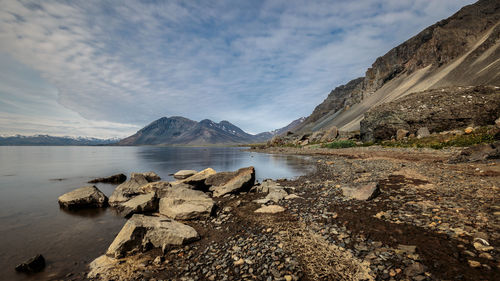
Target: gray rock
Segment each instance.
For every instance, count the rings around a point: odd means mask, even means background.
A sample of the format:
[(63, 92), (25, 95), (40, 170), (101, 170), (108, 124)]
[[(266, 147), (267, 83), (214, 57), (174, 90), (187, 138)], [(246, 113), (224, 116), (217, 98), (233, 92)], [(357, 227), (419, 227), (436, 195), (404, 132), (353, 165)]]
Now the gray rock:
[(268, 194), (265, 198), (275, 202), (276, 203), (285, 198), (288, 194), (283, 188), (273, 188), (272, 190), (271, 188)]
[(19, 272), (29, 273), (33, 273), (41, 271), (45, 266), (45, 260), (43, 256), (39, 254), (31, 258), (25, 262), (20, 264), (15, 267), (15, 270)]
[(199, 235), (194, 228), (164, 217), (150, 216), (135, 214), (127, 221), (112, 243), (107, 250), (106, 255), (118, 258), (122, 257), (129, 253), (146, 250), (149, 245), (155, 247), (159, 247), (164, 248), (171, 245), (183, 245), (199, 239)]
[(342, 187), (342, 191), (344, 196), (350, 198), (358, 200), (370, 200), (376, 197), (380, 192), (380, 190), (378, 184), (374, 182), (372, 182), (357, 188)]
[(430, 133), (427, 127), (422, 127), (418, 129), (417, 134), (417, 138), (421, 138), (430, 136)]
[(109, 202), (111, 205), (115, 205), (121, 202), (128, 201), (132, 197), (136, 195), (141, 194), (140, 187), (152, 182), (160, 180), (159, 176), (152, 172), (145, 173), (132, 173), (130, 179), (117, 187), (109, 198)]
[(201, 191), (183, 188), (171, 188), (165, 195), (165, 197), (160, 199), (159, 208), (160, 215), (161, 214), (174, 219), (187, 220), (196, 219), (202, 217), (206, 217), (210, 216), (214, 208), (214, 202), (210, 197)]
[(229, 181), (225, 185), (215, 187), (213, 193), (213, 197), (220, 197), (226, 194), (239, 192), (243, 191), (247, 191), (254, 185), (255, 181), (255, 170), (253, 166), (244, 168), (238, 170), (236, 175)]
[(73, 209), (84, 208), (96, 208), (103, 207), (107, 206), (108, 198), (98, 189), (94, 186), (85, 186), (72, 191), (62, 195), (58, 199), (59, 205), (63, 208)]
[(177, 172), (172, 176), (176, 179), (185, 179), (196, 174), (198, 172), (195, 170), (181, 170)]
[(138, 195), (123, 203), (119, 203), (116, 207), (120, 212), (123, 216), (127, 217), (137, 213), (152, 212), (156, 211), (158, 208), (158, 201), (156, 197), (155, 198), (155, 193), (151, 192), (152, 193), (142, 194)]

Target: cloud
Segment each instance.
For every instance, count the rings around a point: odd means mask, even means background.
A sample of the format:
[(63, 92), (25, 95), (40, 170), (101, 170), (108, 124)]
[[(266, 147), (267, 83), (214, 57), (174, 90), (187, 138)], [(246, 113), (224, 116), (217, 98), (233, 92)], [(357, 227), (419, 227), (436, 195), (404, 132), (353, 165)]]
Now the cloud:
[[(113, 135), (120, 131), (124, 134), (137, 126), (142, 126), (161, 116), (181, 115), (198, 121), (207, 117), (216, 121), (226, 119), (251, 132), (270, 130), (280, 127), (301, 116), (307, 116), (326, 96), (332, 88), (362, 75), (375, 58), (434, 22), (450, 15), (464, 5), (473, 2), (464, 0), (371, 1), (161, 1), (157, 2), (127, 1), (4, 1), (0, 2), (0, 51), (11, 59), (36, 71), (55, 91), (56, 95), (40, 95), (40, 99), (52, 99), (53, 107), (64, 108), (64, 116), (80, 120), (81, 132), (91, 132), (90, 126), (104, 127), (116, 126)], [(2, 96), (22, 96), (25, 91), (20, 86), (0, 92)], [(43, 128), (44, 122), (55, 133), (60, 126), (40, 117), (36, 127)], [(4, 103), (0, 103), (0, 113), (7, 111), (14, 99), (6, 97)], [(14, 102), (19, 106), (36, 100), (36, 94)], [(11, 112), (9, 116), (28, 117), (20, 111)], [(30, 122), (16, 123), (20, 130)], [(25, 70), (17, 76), (27, 79)], [(0, 122), (0, 134), (7, 130)], [(0, 71), (9, 71), (3, 63)], [(103, 126), (94, 122), (106, 122)], [(7, 83), (0, 79), (0, 85)]]

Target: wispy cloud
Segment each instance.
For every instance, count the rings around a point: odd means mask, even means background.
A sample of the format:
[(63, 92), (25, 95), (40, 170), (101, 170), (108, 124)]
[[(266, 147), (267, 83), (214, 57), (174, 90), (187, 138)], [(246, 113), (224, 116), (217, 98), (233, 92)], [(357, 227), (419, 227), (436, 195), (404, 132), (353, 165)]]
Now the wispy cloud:
[[(180, 115), (197, 120), (208, 118), (216, 120), (227, 119), (246, 130), (256, 132), (277, 128), (298, 117), (308, 115), (317, 104), (321, 102), (332, 88), (361, 75), (375, 58), (430, 24), (450, 15), (471, 0), (314, 1), (147, 1), (5, 1), (0, 1), (0, 51), (8, 57), (40, 73), (43, 81), (47, 81), (51, 90), (38, 91), (38, 99), (51, 99), (53, 108), (61, 107), (67, 122), (78, 119), (76, 130), (90, 134), (106, 135), (104, 128), (117, 127), (110, 135), (125, 134), (161, 116)], [(13, 112), (13, 105), (22, 106), (36, 99), (37, 94), (28, 95), (21, 87), (10, 88), (0, 77), (0, 115), (0, 132), (17, 129), (4, 125), (14, 118), (33, 118), (19, 110)], [(28, 122), (14, 123), (20, 130), (28, 130), (32, 126), (56, 132), (60, 126), (52, 123), (55, 114), (41, 115), (35, 126)], [(9, 77), (28, 79), (26, 70)], [(9, 72), (8, 64), (1, 64), (0, 72)], [(103, 127), (95, 122), (105, 122)], [(25, 86), (35, 87), (40, 83)]]

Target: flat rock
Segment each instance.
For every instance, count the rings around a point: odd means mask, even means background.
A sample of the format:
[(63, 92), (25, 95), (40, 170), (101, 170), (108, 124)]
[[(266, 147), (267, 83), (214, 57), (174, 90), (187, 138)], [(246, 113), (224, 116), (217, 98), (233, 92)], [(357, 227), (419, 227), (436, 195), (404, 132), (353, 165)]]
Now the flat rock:
[(211, 168), (207, 168), (183, 180), (181, 180), (181, 183), (187, 184), (195, 187), (199, 189), (206, 189), (207, 187), (205, 183), (205, 180), (210, 176), (216, 174), (215, 170)]
[(255, 213), (264, 213), (273, 214), (285, 211), (285, 208), (282, 207), (278, 205), (271, 205), (267, 206), (264, 206), (256, 210)]
[(101, 178), (97, 178), (88, 182), (89, 183), (104, 183), (119, 184), (123, 183), (127, 179), (126, 175), (119, 173), (121, 174), (116, 174), (109, 177)]
[(58, 199), (59, 205), (63, 208), (73, 209), (84, 208), (96, 208), (103, 207), (107, 206), (108, 198), (98, 189), (94, 186), (86, 186), (74, 190), (65, 194), (61, 195)]
[(157, 216), (147, 216), (139, 214), (134, 214), (125, 224), (112, 243), (109, 247), (106, 253), (109, 256), (119, 258), (129, 253), (140, 251), (144, 251), (150, 245), (154, 247), (159, 247), (164, 248), (171, 245), (183, 245), (199, 239), (199, 236), (195, 229), (187, 225), (180, 223), (168, 218)]
[(198, 172), (195, 170), (180, 170), (174, 174), (173, 175), (174, 178), (177, 179), (185, 179), (192, 176), (196, 174)]
[(213, 197), (220, 197), (226, 194), (247, 191), (254, 185), (255, 181), (255, 171), (254, 167), (250, 166), (250, 167), (239, 169), (234, 177), (229, 181), (223, 185), (215, 187), (213, 193)]
[(128, 201), (132, 197), (136, 195), (141, 194), (140, 187), (141, 187), (151, 182), (159, 181), (160, 177), (153, 172), (147, 172), (145, 173), (132, 173), (130, 179), (117, 187), (109, 198), (109, 202), (111, 205), (115, 205), (121, 202)]
[(116, 206), (117, 208), (123, 216), (127, 217), (137, 213), (152, 212), (156, 211), (158, 208), (158, 201), (156, 197), (154, 192), (145, 194), (141, 194), (131, 198), (131, 199)]
[(210, 217), (215, 205), (213, 200), (207, 195), (201, 191), (184, 188), (172, 188), (160, 199), (159, 208), (160, 215), (161, 214), (174, 219), (187, 220), (196, 219), (202, 217)]
[(380, 190), (378, 184), (374, 182), (372, 182), (357, 188), (342, 187), (343, 195), (346, 197), (358, 200), (370, 200), (376, 197), (380, 192)]
[(31, 258), (25, 262), (20, 264), (15, 267), (15, 270), (19, 272), (30, 273), (40, 272), (45, 266), (45, 260), (43, 256), (39, 254)]

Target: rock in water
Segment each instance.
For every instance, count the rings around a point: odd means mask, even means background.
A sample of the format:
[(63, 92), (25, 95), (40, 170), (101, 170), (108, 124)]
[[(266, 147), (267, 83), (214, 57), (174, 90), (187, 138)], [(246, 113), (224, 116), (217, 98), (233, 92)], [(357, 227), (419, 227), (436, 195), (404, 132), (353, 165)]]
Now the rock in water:
[(129, 253), (146, 250), (149, 245), (155, 247), (159, 247), (164, 248), (171, 245), (183, 245), (199, 239), (199, 235), (194, 228), (164, 217), (150, 216), (135, 214), (127, 221), (112, 243), (105, 254), (118, 258), (122, 257)]
[(184, 188), (172, 188), (164, 195), (165, 197), (160, 199), (159, 210), (160, 214), (161, 214), (174, 219), (187, 220), (210, 216), (214, 207), (214, 202), (210, 197), (201, 191)]
[(131, 199), (116, 206), (117, 208), (123, 216), (127, 217), (137, 213), (152, 212), (156, 211), (158, 207), (158, 201), (156, 197), (154, 192), (149, 193), (137, 195)]
[(132, 173), (129, 181), (123, 183), (117, 187), (109, 198), (109, 202), (111, 205), (115, 205), (121, 202), (128, 201), (132, 197), (139, 194), (144, 193), (139, 188), (151, 182), (154, 182), (160, 180), (160, 177), (153, 172), (148, 172), (146, 173)]
[(87, 183), (103, 183), (120, 184), (127, 180), (125, 179), (127, 178), (126, 175), (122, 174), (117, 174), (109, 177), (103, 178), (98, 178), (90, 181)]
[(181, 170), (177, 172), (172, 176), (176, 179), (185, 179), (191, 176), (192, 176), (198, 172), (195, 170)]
[(96, 208), (103, 207), (107, 206), (108, 198), (98, 189), (94, 186), (85, 186), (72, 191), (62, 195), (58, 198), (59, 204), (62, 208), (74, 209), (83, 208)]
[(15, 270), (19, 272), (32, 273), (38, 272), (42, 270), (45, 266), (45, 260), (43, 256), (39, 254), (31, 258), (25, 262), (20, 264), (15, 267)]
[(343, 194), (346, 198), (347, 197), (358, 200), (370, 200), (376, 197), (380, 192), (380, 191), (379, 187), (377, 183), (373, 182), (360, 187), (361, 188), (354, 188), (344, 187), (342, 188)]
[(278, 205), (270, 205), (268, 206), (264, 206), (256, 210), (255, 213), (266, 213), (273, 214), (277, 213), (282, 212), (285, 210), (284, 208)]
[(250, 167), (239, 169), (236, 174), (235, 177), (223, 185), (222, 186), (218, 186), (214, 188), (213, 197), (220, 197), (226, 194), (231, 193), (246, 191), (250, 189), (254, 185), (255, 181), (255, 171), (254, 167), (250, 166)]

